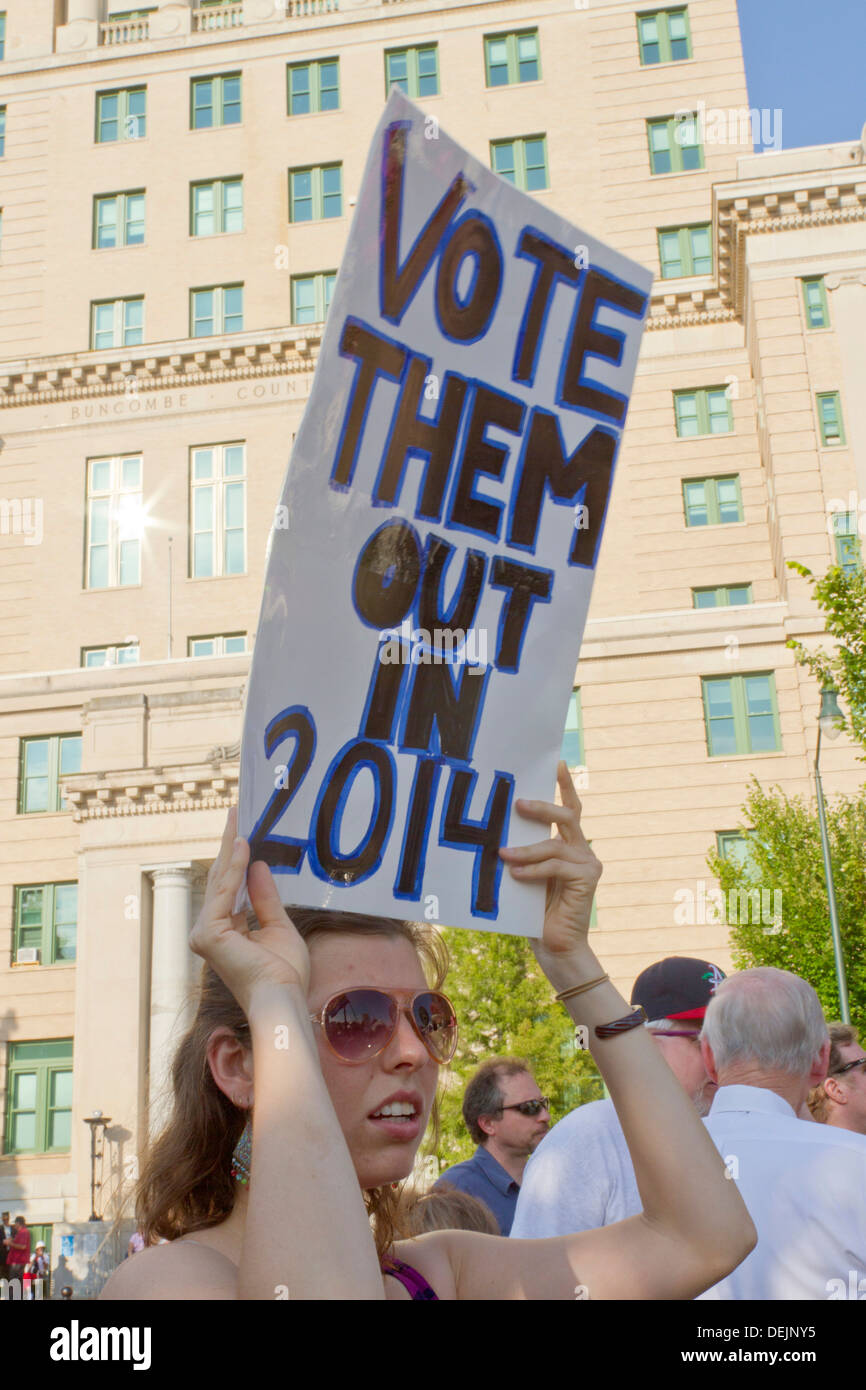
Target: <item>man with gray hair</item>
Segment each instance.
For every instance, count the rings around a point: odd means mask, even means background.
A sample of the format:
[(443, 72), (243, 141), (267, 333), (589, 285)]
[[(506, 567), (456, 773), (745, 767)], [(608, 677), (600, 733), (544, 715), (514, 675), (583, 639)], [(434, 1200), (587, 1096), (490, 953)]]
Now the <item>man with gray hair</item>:
[(797, 1118), (810, 1090), (826, 1077), (830, 1047), (828, 1029), (815, 990), (798, 975), (766, 966), (737, 973), (720, 984), (706, 1011), (702, 1034), (702, 1051), (707, 1072), (719, 1085), (705, 1123), (740, 1191), (758, 1232), (758, 1245), (733, 1273), (700, 1296), (704, 1299), (834, 1299), (840, 1287), (866, 1288), (866, 1137)]

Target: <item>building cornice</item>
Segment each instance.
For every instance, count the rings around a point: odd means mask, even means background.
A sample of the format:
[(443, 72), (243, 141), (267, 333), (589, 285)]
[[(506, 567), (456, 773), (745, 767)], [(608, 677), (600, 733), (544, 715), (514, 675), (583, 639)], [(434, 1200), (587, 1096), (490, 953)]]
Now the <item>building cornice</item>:
[(78, 822), (108, 818), (228, 808), (237, 800), (239, 761), (224, 761), (224, 754), (236, 753), (237, 745), (213, 749), (213, 760), (206, 763), (168, 768), (153, 768), (102, 774), (84, 773), (64, 779), (63, 796), (73, 809), (73, 821)]

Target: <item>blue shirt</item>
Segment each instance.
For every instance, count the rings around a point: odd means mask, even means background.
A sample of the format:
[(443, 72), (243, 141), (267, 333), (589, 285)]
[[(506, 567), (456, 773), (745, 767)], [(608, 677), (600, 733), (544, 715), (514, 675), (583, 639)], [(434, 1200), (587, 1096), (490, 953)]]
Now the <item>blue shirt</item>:
[(520, 1186), (483, 1146), (478, 1146), (472, 1158), (456, 1165), (446, 1171), (434, 1185), (434, 1189), (442, 1183), (450, 1184), (482, 1201), (492, 1212), (498, 1223), (503, 1236), (508, 1236), (515, 1214)]

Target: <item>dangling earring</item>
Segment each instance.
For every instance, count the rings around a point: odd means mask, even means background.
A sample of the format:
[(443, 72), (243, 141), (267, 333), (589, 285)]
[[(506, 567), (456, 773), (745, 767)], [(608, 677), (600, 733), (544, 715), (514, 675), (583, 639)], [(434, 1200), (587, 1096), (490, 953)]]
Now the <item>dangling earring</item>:
[(233, 1151), (231, 1166), (231, 1177), (244, 1186), (249, 1184), (251, 1164), (251, 1122), (248, 1120), (242, 1133)]

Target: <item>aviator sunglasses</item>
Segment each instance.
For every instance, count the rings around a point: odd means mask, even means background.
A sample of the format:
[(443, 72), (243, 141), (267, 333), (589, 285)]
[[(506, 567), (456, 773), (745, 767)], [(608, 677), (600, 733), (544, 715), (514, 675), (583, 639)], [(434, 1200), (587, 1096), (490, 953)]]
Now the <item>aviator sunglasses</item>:
[(453, 1006), (445, 995), (432, 990), (392, 992), (370, 987), (358, 987), (333, 995), (318, 1013), (310, 1015), (311, 1021), (321, 1026), (330, 1049), (340, 1060), (352, 1064), (364, 1063), (383, 1051), (396, 1034), (401, 1014), (405, 1014), (432, 1059), (442, 1065), (452, 1060), (457, 1044), (457, 1021)]

